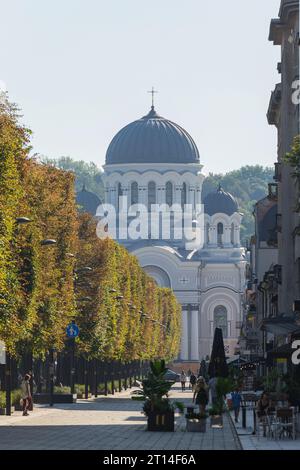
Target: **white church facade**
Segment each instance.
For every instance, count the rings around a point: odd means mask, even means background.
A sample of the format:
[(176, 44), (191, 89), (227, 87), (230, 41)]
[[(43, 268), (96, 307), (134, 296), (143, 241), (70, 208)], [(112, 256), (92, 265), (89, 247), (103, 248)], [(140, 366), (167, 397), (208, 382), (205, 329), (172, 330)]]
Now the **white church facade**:
[[(171, 238), (167, 241), (161, 237), (151, 238), (150, 229), (148, 239), (126, 240), (119, 240), (131, 252), (135, 255), (146, 272), (155, 279), (158, 285), (171, 288), (182, 306), (182, 335), (179, 361), (198, 362), (210, 355), (215, 327), (222, 327), (226, 354), (230, 356), (234, 355), (240, 331), (240, 326), (243, 314), (243, 299), (245, 284), (246, 252), (240, 243), (240, 228), (242, 216), (239, 212), (236, 200), (219, 186), (204, 199), (203, 235), (204, 241), (200, 247), (187, 248), (186, 240)], [(202, 203), (202, 185), (204, 177), (197, 147), (191, 136), (180, 126), (158, 115), (153, 106), (146, 116), (127, 125), (117, 133), (108, 147), (104, 168), (105, 202), (118, 207), (120, 196), (127, 196), (128, 205), (141, 203), (149, 208), (154, 204), (164, 204), (168, 207), (177, 204), (182, 207), (189, 203), (193, 209), (194, 218), (197, 218), (196, 208)]]

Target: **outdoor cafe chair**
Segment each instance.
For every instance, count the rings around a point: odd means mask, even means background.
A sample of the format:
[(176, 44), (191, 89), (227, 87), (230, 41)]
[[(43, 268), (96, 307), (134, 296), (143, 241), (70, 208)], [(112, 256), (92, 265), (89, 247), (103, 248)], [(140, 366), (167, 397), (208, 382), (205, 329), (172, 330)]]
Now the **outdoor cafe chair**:
[(263, 436), (265, 436), (266, 437), (270, 435), (271, 417), (269, 414), (263, 414), (258, 410), (255, 409), (255, 413), (256, 417), (255, 421), (256, 425), (255, 429), (255, 433), (258, 439)]
[(270, 433), (275, 439), (279, 439), (285, 436), (290, 437), (295, 440), (296, 436), (296, 431), (295, 414), (293, 408), (279, 408), (276, 410), (276, 414), (271, 423), (270, 428)]

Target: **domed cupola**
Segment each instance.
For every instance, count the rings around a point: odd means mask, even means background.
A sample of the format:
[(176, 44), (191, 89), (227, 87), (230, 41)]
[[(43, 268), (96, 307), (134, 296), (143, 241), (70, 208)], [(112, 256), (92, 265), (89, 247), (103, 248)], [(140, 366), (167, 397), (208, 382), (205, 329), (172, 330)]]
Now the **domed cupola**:
[(85, 185), (83, 185), (83, 187), (81, 191), (76, 193), (76, 202), (79, 207), (80, 208), (78, 208), (80, 212), (87, 212), (93, 215), (93, 216), (97, 214), (96, 213), (98, 207), (101, 203), (101, 201), (99, 197), (94, 193), (86, 190)]
[(204, 212), (210, 216), (211, 216), (217, 213), (222, 213), (230, 216), (238, 211), (238, 204), (236, 200), (229, 192), (225, 192), (222, 188), (220, 184), (217, 191), (211, 192), (205, 197), (203, 202), (204, 206)]
[(106, 157), (106, 164), (143, 163), (199, 163), (199, 153), (196, 144), (190, 135), (181, 127), (175, 123), (158, 115), (152, 105), (150, 112), (145, 116), (129, 124), (120, 130), (112, 140), (107, 150)]

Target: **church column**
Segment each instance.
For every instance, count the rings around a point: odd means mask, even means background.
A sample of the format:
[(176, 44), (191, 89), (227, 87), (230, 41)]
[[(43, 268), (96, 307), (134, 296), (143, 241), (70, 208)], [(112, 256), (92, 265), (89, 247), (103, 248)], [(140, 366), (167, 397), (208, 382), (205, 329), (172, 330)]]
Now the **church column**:
[(161, 185), (157, 185), (157, 204), (162, 204), (164, 202), (163, 199), (163, 192), (162, 187)]
[(147, 186), (143, 185), (144, 186), (139, 186), (139, 203), (144, 204), (147, 208), (148, 202), (148, 195)]
[(182, 307), (182, 329), (181, 346), (180, 359), (183, 360), (188, 360), (188, 355), (189, 357), (188, 350), (188, 312), (186, 311), (186, 307)]
[(177, 204), (181, 205), (181, 187), (180, 185), (176, 185), (174, 189), (175, 189), (175, 192), (174, 203)]
[(224, 243), (223, 241), (224, 247), (231, 247), (231, 226), (229, 225), (224, 225)]
[(215, 246), (216, 248), (217, 244), (217, 229), (215, 225), (214, 226), (210, 226), (210, 246)]
[[(121, 182), (121, 184), (122, 196), (126, 196), (127, 198), (127, 209), (130, 205), (130, 191), (128, 191), (128, 185), (125, 184)], [(116, 187), (116, 199), (118, 196), (118, 191)]]
[(110, 204), (111, 204), (116, 208), (117, 208), (116, 193), (116, 188), (114, 187), (110, 187), (109, 190), (109, 194), (108, 192), (109, 196), (108, 195), (109, 199)]
[(199, 315), (198, 308), (196, 311), (194, 308), (191, 312), (191, 360), (199, 360)]
[(237, 224), (234, 229), (235, 233), (234, 237), (235, 243), (237, 247), (240, 247), (240, 228)]
[(196, 187), (197, 194), (196, 197), (196, 202), (199, 206), (202, 203), (201, 198), (201, 189), (200, 185)]
[(104, 202), (108, 204), (111, 204), (111, 197), (110, 188), (109, 186), (105, 186), (105, 198)]

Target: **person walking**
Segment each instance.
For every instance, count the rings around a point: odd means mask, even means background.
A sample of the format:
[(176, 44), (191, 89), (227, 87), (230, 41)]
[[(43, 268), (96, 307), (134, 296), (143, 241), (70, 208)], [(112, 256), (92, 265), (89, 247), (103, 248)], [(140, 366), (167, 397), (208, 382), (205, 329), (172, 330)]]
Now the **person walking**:
[(189, 388), (193, 389), (191, 390), (194, 391), (194, 389), (196, 382), (197, 379), (195, 374), (192, 372), (191, 372), (189, 384)]
[(203, 377), (201, 375), (197, 380), (196, 384), (193, 397), (193, 403), (195, 403), (199, 405), (199, 409), (200, 415), (201, 415), (205, 414), (205, 410), (208, 403), (208, 393), (207, 386)]
[(180, 376), (181, 388), (182, 388), (182, 392), (185, 391), (185, 386), (187, 378), (185, 373), (183, 369)]
[(28, 416), (28, 410), (30, 406), (31, 400), (30, 380), (30, 375), (26, 374), (23, 379), (21, 384), (22, 396), (22, 406), (23, 416)]
[(238, 420), (239, 416), (240, 408), (242, 397), (237, 387), (236, 387), (234, 391), (231, 394), (232, 404), (234, 412), (235, 417), (235, 421), (236, 423), (240, 422)]
[(270, 397), (269, 399), (269, 394), (265, 391), (264, 390), (257, 404), (257, 414), (259, 419), (262, 423), (263, 427), (263, 436), (266, 437), (267, 418), (268, 412), (269, 407), (270, 409), (271, 404)]

